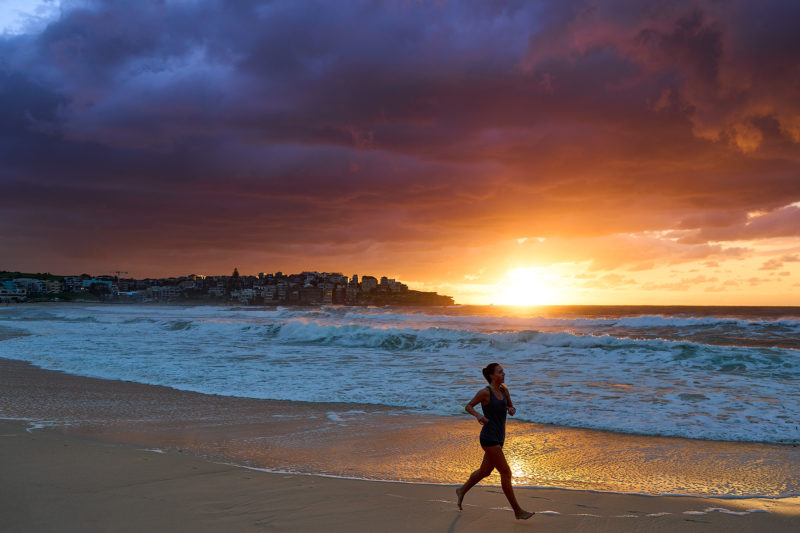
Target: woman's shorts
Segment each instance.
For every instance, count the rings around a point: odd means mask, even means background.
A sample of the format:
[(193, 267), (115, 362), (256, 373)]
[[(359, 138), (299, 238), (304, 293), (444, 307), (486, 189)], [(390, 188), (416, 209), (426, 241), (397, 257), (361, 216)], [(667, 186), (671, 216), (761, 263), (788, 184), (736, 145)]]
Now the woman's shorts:
[(482, 447), (503, 446), (503, 442), (493, 441), (495, 440), (484, 439), (483, 437), (479, 437), (479, 440)]

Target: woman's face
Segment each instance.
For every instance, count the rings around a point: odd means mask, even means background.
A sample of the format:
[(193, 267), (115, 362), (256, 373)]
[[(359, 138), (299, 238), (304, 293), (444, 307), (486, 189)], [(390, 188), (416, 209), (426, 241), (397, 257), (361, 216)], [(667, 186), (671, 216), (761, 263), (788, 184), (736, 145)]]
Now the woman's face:
[(502, 366), (498, 365), (494, 370), (494, 372), (492, 375), (492, 379), (493, 383), (498, 385), (504, 383), (504, 379), (505, 375), (504, 370)]

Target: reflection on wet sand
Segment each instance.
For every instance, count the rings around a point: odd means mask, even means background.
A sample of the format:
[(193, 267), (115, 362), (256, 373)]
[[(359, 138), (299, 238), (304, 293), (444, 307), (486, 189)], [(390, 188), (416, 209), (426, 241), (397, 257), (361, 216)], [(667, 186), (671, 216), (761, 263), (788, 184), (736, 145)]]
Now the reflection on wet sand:
[[(85, 378), (39, 369), (28, 364), (0, 359), (0, 416), (42, 422), (68, 433), (111, 441), (134, 443), (144, 447), (183, 450), (222, 461), (271, 470), (313, 473), (345, 477), (450, 484), (462, 483), (479, 461), (482, 453), (477, 441), (479, 426), (470, 417), (421, 415), (416, 412), (373, 406), (266, 401), (204, 395), (161, 387)], [(800, 494), (800, 448), (787, 445), (719, 442), (625, 435), (510, 421), (505, 451), (517, 485), (654, 494), (680, 494), (775, 497)], [(483, 483), (500, 485), (496, 472)]]

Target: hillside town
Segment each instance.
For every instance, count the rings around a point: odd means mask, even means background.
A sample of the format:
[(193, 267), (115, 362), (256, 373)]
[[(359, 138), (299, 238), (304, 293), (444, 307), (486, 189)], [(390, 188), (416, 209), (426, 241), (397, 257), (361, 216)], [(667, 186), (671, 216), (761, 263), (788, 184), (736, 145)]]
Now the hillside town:
[(240, 275), (237, 268), (230, 276), (206, 276), (195, 274), (186, 276), (155, 279), (139, 279), (120, 277), (123, 272), (118, 272), (113, 275), (92, 276), (88, 274), (77, 276), (60, 276), (49, 274), (29, 274), (0, 271), (0, 303), (55, 301), (96, 301), (120, 303), (195, 303), (257, 305), (354, 305), (396, 305), (437, 306), (454, 304), (453, 298), (436, 293), (411, 290), (405, 284), (384, 276), (379, 279), (370, 275), (348, 277), (338, 273), (303, 272), (298, 274), (260, 273), (256, 276)]

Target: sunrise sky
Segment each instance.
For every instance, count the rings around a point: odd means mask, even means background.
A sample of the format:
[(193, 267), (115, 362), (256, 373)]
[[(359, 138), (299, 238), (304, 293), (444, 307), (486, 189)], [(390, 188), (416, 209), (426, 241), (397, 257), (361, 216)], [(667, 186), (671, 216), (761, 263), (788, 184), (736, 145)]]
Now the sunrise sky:
[(711, 304), (800, 305), (800, 1), (408, 1), (362, 2), (161, 0), (71, 1), (3, 0), (0, 10), (0, 270), (106, 274), (120, 269), (135, 277), (204, 274), (317, 271), (394, 276), (412, 288), (453, 295), (458, 303)]

